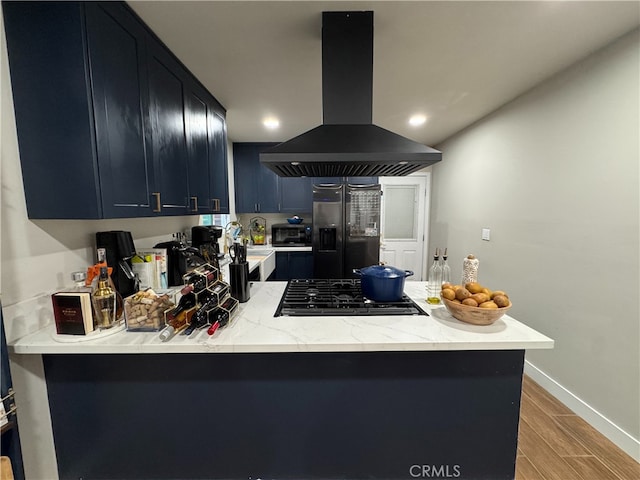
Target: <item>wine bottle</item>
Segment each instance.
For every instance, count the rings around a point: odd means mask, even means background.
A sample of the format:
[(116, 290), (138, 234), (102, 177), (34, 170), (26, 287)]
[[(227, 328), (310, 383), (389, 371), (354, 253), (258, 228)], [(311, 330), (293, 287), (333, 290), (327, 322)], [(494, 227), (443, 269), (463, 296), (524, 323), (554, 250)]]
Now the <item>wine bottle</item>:
[(187, 294), (182, 296), (179, 301), (177, 305), (169, 313), (170, 316), (175, 317), (179, 315), (183, 311), (195, 307), (197, 303), (197, 298), (195, 293), (191, 292)]
[(185, 285), (180, 292), (184, 295), (193, 292), (199, 292), (206, 288), (218, 279), (218, 271), (212, 266), (207, 264), (200, 267), (183, 278)]
[(209, 335), (213, 335), (218, 329), (227, 325), (238, 307), (238, 300), (233, 297), (227, 297), (223, 303), (216, 308), (209, 311), (208, 315), (210, 326), (207, 332)]
[(182, 311), (177, 315), (173, 316), (167, 320), (167, 325), (160, 333), (160, 337), (161, 341), (165, 342), (189, 327), (192, 318), (196, 309), (193, 307)]
[(97, 288), (92, 292), (92, 301), (95, 314), (95, 327), (102, 329), (107, 329), (113, 327), (116, 321), (116, 295), (114, 290), (110, 285), (107, 266), (102, 266), (100, 269)]

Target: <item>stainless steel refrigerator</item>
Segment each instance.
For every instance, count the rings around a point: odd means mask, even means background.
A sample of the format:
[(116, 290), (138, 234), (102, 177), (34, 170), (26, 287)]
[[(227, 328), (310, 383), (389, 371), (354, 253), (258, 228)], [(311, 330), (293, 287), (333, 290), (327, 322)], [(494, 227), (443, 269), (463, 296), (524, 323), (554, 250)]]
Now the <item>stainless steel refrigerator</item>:
[(352, 269), (375, 265), (379, 263), (381, 185), (359, 185), (321, 184), (313, 186), (313, 236), (312, 244), (315, 278), (356, 278)]

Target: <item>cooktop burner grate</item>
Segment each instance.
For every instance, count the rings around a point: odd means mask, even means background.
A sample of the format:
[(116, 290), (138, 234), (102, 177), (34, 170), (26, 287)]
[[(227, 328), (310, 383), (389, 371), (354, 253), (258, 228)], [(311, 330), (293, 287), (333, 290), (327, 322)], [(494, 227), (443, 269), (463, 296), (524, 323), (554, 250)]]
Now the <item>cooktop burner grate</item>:
[(396, 302), (373, 302), (362, 295), (360, 279), (295, 279), (289, 281), (274, 316), (349, 316), (372, 315), (429, 315), (407, 296), (403, 295), (402, 299)]

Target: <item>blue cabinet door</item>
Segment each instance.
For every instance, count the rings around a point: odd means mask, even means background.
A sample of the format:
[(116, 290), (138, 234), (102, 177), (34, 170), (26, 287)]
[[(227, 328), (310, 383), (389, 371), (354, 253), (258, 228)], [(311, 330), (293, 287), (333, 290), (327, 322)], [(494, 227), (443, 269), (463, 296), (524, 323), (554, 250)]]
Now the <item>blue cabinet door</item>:
[(280, 212), (296, 214), (306, 214), (312, 212), (312, 177), (282, 177), (280, 180)]
[(84, 20), (82, 6), (73, 2), (3, 2), (2, 7), (3, 13), (22, 172), (28, 216), (35, 219), (103, 218), (95, 152), (91, 105), (87, 93), (90, 84), (85, 73), (88, 66), (82, 33)]
[(210, 213), (210, 171), (213, 167), (210, 161), (210, 147), (208, 125), (209, 106), (207, 102), (206, 92), (194, 85), (187, 84), (185, 90), (185, 128), (188, 157), (188, 186), (189, 198), (188, 207), (190, 212), (199, 214)]
[(91, 68), (92, 91), (96, 132), (97, 159), (99, 167), (101, 197), (104, 217), (128, 217), (151, 215), (150, 200), (151, 196), (150, 179), (153, 175), (153, 168), (145, 149), (146, 136), (149, 130), (148, 120), (143, 113), (148, 110), (147, 85), (146, 71), (142, 66), (145, 56), (145, 33), (141, 25), (125, 10), (118, 4), (102, 4), (89, 2), (85, 4), (86, 10), (88, 49)]
[(152, 151), (154, 167), (156, 191), (151, 193), (154, 197), (154, 212), (169, 215), (183, 215), (188, 213), (188, 186), (187, 153), (184, 112), (185, 113), (183, 85), (185, 76), (180, 66), (159, 43), (150, 42), (148, 59), (150, 108), (150, 118), (152, 129)]
[(259, 159), (259, 153), (263, 150), (276, 144), (274, 143), (233, 143), (233, 151), (235, 186), (236, 208), (237, 213), (278, 213), (280, 208), (279, 201), (279, 177), (273, 172), (260, 164)]
[(307, 279), (314, 278), (313, 269), (313, 256), (312, 252), (276, 252), (276, 266), (274, 280), (285, 281), (293, 279)]
[(289, 252), (289, 260), (288, 258), (289, 266), (289, 279), (309, 279), (314, 277), (313, 272), (313, 256), (312, 252)]
[(228, 161), (227, 156), (227, 143), (226, 122), (224, 116), (214, 108), (209, 109), (208, 122), (211, 161), (210, 178), (210, 196), (209, 203), (211, 212), (229, 214), (229, 208)]

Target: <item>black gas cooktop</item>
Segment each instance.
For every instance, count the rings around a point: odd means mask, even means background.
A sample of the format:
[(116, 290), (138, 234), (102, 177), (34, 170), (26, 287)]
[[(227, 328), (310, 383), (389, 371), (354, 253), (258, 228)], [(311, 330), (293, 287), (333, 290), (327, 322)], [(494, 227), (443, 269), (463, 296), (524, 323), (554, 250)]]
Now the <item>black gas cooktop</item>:
[(289, 281), (274, 316), (351, 316), (374, 315), (429, 315), (407, 296), (403, 295), (401, 300), (394, 302), (373, 302), (362, 295), (360, 279), (294, 279)]

